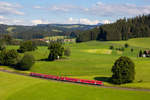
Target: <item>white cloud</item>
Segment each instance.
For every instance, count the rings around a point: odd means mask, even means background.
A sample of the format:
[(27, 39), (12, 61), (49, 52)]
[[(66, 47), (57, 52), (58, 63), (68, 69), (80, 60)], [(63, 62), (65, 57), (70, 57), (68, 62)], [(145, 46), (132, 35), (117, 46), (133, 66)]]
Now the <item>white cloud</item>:
[(100, 22), (104, 24), (109, 24), (113, 22), (109, 20), (104, 20)]
[(81, 24), (94, 25), (98, 24), (100, 21), (98, 20), (90, 20), (86, 18), (83, 18), (77, 19), (70, 17), (72, 18), (69, 18), (67, 22), (69, 23), (67, 24)]
[(50, 9), (54, 11), (59, 11), (68, 12), (69, 11), (68, 7), (63, 6), (65, 7), (60, 7), (54, 6), (51, 8)]
[(100, 2), (98, 2), (93, 5), (89, 7), (84, 7), (72, 5), (55, 5), (48, 8), (44, 7), (49, 11), (54, 11), (56, 13), (62, 13), (75, 14), (82, 15), (80, 14), (87, 16), (87, 15), (99, 17), (108, 17), (105, 19), (111, 19), (109, 18), (114, 19), (124, 17), (131, 17), (144, 14), (149, 14), (150, 12), (150, 5), (143, 5), (127, 4), (129, 3), (125, 4), (112, 4)]
[(70, 17), (67, 22), (69, 23), (67, 24), (79, 24), (79, 22), (80, 24), (79, 19), (75, 19), (71, 17)]
[(85, 18), (80, 18), (78, 19), (70, 17), (67, 22), (69, 22), (66, 24), (83, 24), (92, 25), (96, 25), (100, 23), (104, 24), (108, 24), (112, 23), (112, 21), (105, 19), (107, 20), (100, 20), (102, 21), (98, 20), (92, 20)]
[(66, 13), (73, 12), (73, 13), (81, 11), (78, 9), (81, 9), (81, 7), (72, 5), (54, 5), (46, 9), (49, 11), (53, 11), (56, 12)]
[(113, 17), (124, 16), (126, 17), (131, 16), (135, 16), (143, 14), (149, 14), (150, 12), (150, 6), (143, 6), (145, 5), (141, 6), (138, 6), (134, 4), (108, 4), (100, 2), (97, 2), (96, 4), (89, 8), (87, 9), (89, 10), (85, 10), (85, 7), (83, 10), (84, 13), (96, 16), (103, 17)]
[(35, 20), (33, 20), (30, 22), (34, 25), (41, 24), (48, 24), (49, 22), (48, 21), (44, 21), (39, 19)]
[(20, 6), (22, 5), (17, 4), (13, 4), (6, 2), (4, 2), (0, 1), (0, 14), (7, 15), (12, 14), (19, 15), (23, 15), (25, 14), (17, 9), (22, 7)]
[(4, 24), (13, 25), (25, 25), (26, 23), (24, 20), (20, 19), (13, 19), (2, 16), (0, 16), (0, 24)]
[(80, 18), (80, 24), (85, 24), (94, 25), (99, 23), (99, 21), (97, 20), (90, 20), (86, 18)]
[(0, 16), (0, 19), (4, 19), (4, 16)]
[(32, 8), (39, 9), (44, 8), (40, 6), (35, 6)]

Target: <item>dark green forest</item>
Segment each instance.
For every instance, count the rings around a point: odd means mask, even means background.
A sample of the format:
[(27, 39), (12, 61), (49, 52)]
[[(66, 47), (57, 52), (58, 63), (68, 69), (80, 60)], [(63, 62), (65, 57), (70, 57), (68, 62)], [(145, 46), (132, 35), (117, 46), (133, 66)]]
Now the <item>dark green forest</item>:
[(127, 40), (131, 38), (146, 37), (150, 37), (150, 15), (141, 15), (143, 16), (138, 16), (134, 18), (125, 18), (117, 20), (115, 23), (102, 25), (99, 27), (97, 27), (93, 29), (85, 31), (80, 32), (80, 33), (77, 38), (77, 42), (81, 42), (93, 40), (110, 41), (114, 41)]
[(99, 25), (91, 25), (75, 24), (42, 24), (34, 26), (29, 26), (13, 25), (8, 25), (0, 24), (0, 35), (5, 35), (7, 34), (13, 37), (13, 38), (22, 39), (28, 40), (33, 39), (42, 38), (48, 36), (65, 36), (74, 35), (72, 34), (75, 30), (77, 33), (75, 34), (80, 33), (77, 31), (83, 31), (87, 30), (92, 29), (98, 26)]

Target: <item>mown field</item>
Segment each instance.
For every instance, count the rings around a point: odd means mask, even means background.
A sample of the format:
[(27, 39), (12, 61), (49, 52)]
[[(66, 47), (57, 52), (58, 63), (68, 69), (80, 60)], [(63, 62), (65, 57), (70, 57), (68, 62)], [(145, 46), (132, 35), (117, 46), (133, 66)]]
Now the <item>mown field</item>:
[(24, 76), (17, 75), (13, 74), (3, 73), (5, 72), (0, 72), (0, 100), (121, 100), (148, 100), (149, 97), (150, 99), (150, 92), (133, 91), (125, 90), (120, 90), (112, 89), (97, 87), (81, 85), (74, 84), (68, 83), (64, 83), (55, 81), (51, 81)]
[[(150, 58), (139, 58), (137, 57), (139, 50), (147, 48), (150, 48), (149, 44), (150, 42), (150, 38), (138, 38), (136, 39), (132, 39), (128, 41), (113, 41), (103, 42), (93, 41), (76, 44), (68, 44), (64, 45), (71, 48), (71, 55), (69, 58), (65, 57), (63, 59), (52, 62), (45, 61), (45, 60), (48, 56), (49, 52), (47, 48), (48, 47), (38, 47), (38, 50), (31, 52), (35, 57), (36, 58), (36, 62), (34, 66), (32, 67), (30, 71), (33, 72), (43, 73), (48, 74), (65, 76), (81, 78), (101, 80), (105, 82), (105, 85), (113, 85), (108, 82), (108, 78), (112, 76), (111, 70), (112, 66), (116, 59), (117, 59), (121, 56), (127, 56), (131, 58), (135, 63), (136, 69), (136, 78), (134, 83), (122, 85), (123, 86), (127, 87), (150, 88), (150, 63)], [(112, 44), (116, 48), (122, 47), (125, 43), (127, 43), (131, 46), (128, 48), (126, 48), (124, 52), (114, 50), (110, 50), (109, 48)], [(12, 48), (16, 49), (20, 47), (17, 46), (8, 46), (8, 49), (12, 49)], [(133, 50), (135, 51), (131, 52), (131, 48), (135, 49)]]

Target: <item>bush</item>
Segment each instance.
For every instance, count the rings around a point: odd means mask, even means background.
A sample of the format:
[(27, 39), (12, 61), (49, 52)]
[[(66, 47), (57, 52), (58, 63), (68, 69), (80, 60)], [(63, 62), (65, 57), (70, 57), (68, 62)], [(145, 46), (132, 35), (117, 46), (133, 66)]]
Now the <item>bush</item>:
[(64, 48), (61, 43), (57, 42), (51, 42), (48, 48), (50, 51), (50, 55), (49, 53), (48, 59), (49, 61), (53, 61), (62, 57), (63, 56)]
[(10, 45), (20, 45), (22, 41), (20, 40), (14, 39), (12, 40)]
[(117, 60), (116, 61), (113, 66), (112, 69), (113, 74), (111, 78), (113, 83), (116, 84), (121, 84), (133, 82), (135, 75), (135, 67), (134, 69), (135, 66), (133, 62), (130, 58), (126, 57), (121, 57)]
[(5, 64), (5, 60), (7, 52), (8, 51), (4, 50), (0, 52), (0, 65), (4, 65)]
[(4, 41), (6, 44), (11, 44), (12, 40), (13, 40), (12, 36), (11, 36), (7, 34), (3, 35), (0, 35), (0, 40)]
[(119, 47), (121, 48), (116, 48), (116, 50), (120, 51), (124, 51), (125, 50), (124, 47)]
[(120, 47), (120, 51), (124, 51), (125, 50), (123, 46), (121, 49)]
[(139, 57), (142, 57), (143, 55), (143, 53), (141, 49), (139, 52)]
[(71, 55), (71, 51), (70, 48), (65, 48), (64, 53), (64, 55), (69, 57)]
[(15, 65), (17, 64), (19, 59), (19, 55), (16, 50), (13, 49), (8, 51), (7, 50), (3, 50), (0, 54), (0, 64), (2, 65), (6, 65), (10, 66)]
[(23, 57), (19, 62), (17, 66), (17, 69), (24, 70), (28, 70), (32, 67), (35, 62), (34, 60), (35, 60), (33, 55), (29, 54), (30, 53), (25, 53)]
[(2, 40), (0, 40), (0, 51), (4, 50), (5, 48), (6, 50), (6, 45), (4, 41)]
[(114, 46), (110, 46), (109, 49), (114, 50)]
[(20, 45), (20, 47), (17, 51), (20, 53), (23, 53), (27, 51), (33, 51), (37, 49), (37, 46), (31, 41), (24, 41), (26, 42), (22, 42)]
[(130, 45), (126, 43), (124, 46), (126, 48), (130, 47), (128, 46)]
[(32, 40), (33, 44), (35, 44), (37, 46), (48, 46), (48, 43), (44, 41), (38, 40)]
[(134, 52), (134, 50), (135, 49), (131, 48), (131, 52)]

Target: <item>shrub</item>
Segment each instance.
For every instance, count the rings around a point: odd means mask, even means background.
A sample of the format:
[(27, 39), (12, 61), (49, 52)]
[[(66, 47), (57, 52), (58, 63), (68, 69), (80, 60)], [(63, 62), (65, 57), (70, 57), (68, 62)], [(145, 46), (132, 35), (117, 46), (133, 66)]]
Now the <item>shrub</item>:
[(12, 49), (13, 50), (10, 50), (6, 51), (8, 50), (3, 50), (0, 54), (0, 64), (2, 65), (6, 65), (10, 66), (15, 65), (17, 64), (19, 59), (19, 55), (16, 50)]
[(48, 46), (48, 43), (44, 41), (38, 40), (32, 40), (33, 44), (35, 44), (37, 46)]
[(112, 46), (109, 47), (109, 49), (113, 50), (114, 48), (113, 44)]
[(0, 51), (4, 50), (5, 48), (6, 50), (6, 45), (4, 41), (0, 40)]
[(0, 65), (4, 65), (5, 63), (5, 57), (7, 53), (7, 52), (8, 51), (4, 50), (0, 52)]
[(30, 53), (25, 53), (23, 57), (19, 62), (17, 66), (18, 69), (23, 70), (28, 70), (32, 67), (35, 62), (34, 60), (35, 60), (33, 55), (29, 54)]
[(135, 49), (131, 48), (131, 52), (135, 51), (133, 50)]
[(27, 51), (33, 51), (37, 49), (37, 46), (31, 41), (24, 41), (26, 42), (22, 42), (20, 45), (20, 47), (17, 51), (21, 53), (23, 53)]
[(143, 53), (141, 49), (139, 52), (139, 57), (142, 57)]
[(130, 58), (126, 57), (121, 57), (117, 60), (116, 61), (113, 66), (112, 69), (113, 74), (111, 78), (113, 83), (116, 84), (120, 84), (133, 82), (135, 74), (135, 70), (134, 66), (135, 66), (133, 62)]
[(121, 49), (120, 47), (120, 51), (124, 51), (125, 50), (123, 46)]
[(125, 43), (124, 47), (127, 48), (129, 47), (129, 44)]
[(71, 55), (71, 51), (70, 48), (65, 48), (64, 53), (65, 56), (70, 56)]
[(51, 42), (49, 45), (48, 49), (50, 50), (50, 55), (49, 53), (48, 59), (49, 61), (53, 61), (62, 57), (63, 56), (64, 48), (61, 43), (57, 42)]

